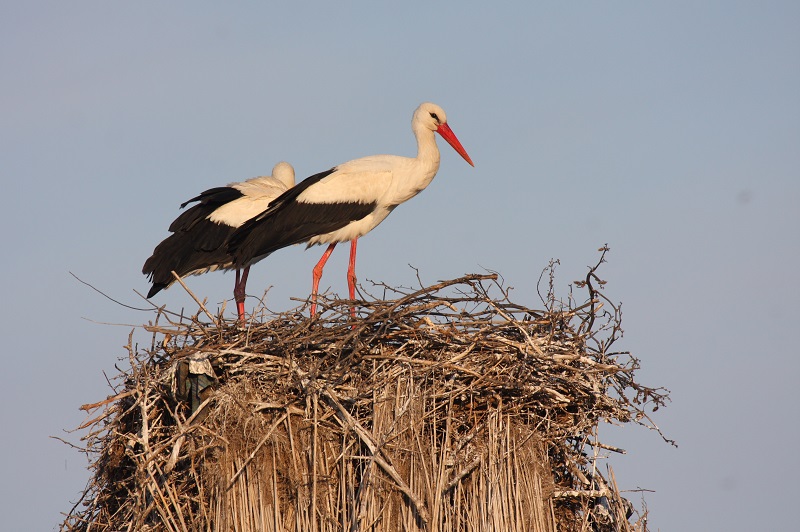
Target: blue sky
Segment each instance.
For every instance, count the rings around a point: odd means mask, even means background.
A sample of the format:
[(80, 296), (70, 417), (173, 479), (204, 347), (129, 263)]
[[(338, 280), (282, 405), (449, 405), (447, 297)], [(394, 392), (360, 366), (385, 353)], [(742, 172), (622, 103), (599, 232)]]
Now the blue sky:
[[(301, 178), (356, 157), (381, 153), (414, 155), (410, 116), (422, 100), (439, 103), (476, 166), (471, 168), (443, 142), (440, 173), (428, 189), (395, 212), (359, 245), (359, 280), (414, 285), (417, 267), (425, 283), (488, 269), (500, 271), (518, 303), (537, 306), (536, 279), (552, 257), (561, 261), (556, 284), (564, 291), (596, 261), (601, 244), (612, 247), (602, 273), (608, 297), (623, 303), (625, 336), (621, 346), (641, 358), (640, 382), (671, 389), (673, 402), (654, 419), (681, 447), (674, 449), (645, 429), (602, 427), (600, 438), (629, 452), (609, 459), (621, 489), (645, 488), (652, 530), (724, 530), (787, 529), (796, 524), (790, 481), (800, 475), (790, 444), (800, 438), (796, 407), (798, 284), (794, 281), (800, 254), (800, 7), (795, 2), (453, 3), (407, 2), (386, 7), (370, 3), (223, 4), (208, 2), (5, 2), (0, 5), (0, 169), (5, 194), (2, 328), (4, 340), (0, 457), (0, 511), (9, 530), (54, 529), (88, 479), (84, 456), (53, 439), (86, 419), (78, 406), (103, 399), (132, 325), (145, 323), (151, 316), (115, 305), (70, 277), (69, 271), (123, 302), (143, 306), (135, 291), (147, 292), (141, 267), (186, 199), (207, 188), (269, 172), (278, 160), (290, 161)], [(287, 309), (309, 293), (311, 269), (323, 250), (296, 247), (276, 253), (253, 269), (247, 288), (277, 310)], [(215, 306), (232, 295), (233, 275), (216, 273), (189, 279), (189, 286)], [(329, 261), (321, 286), (345, 295), (346, 246)], [(196, 308), (184, 291), (173, 288), (155, 298), (172, 309)]]

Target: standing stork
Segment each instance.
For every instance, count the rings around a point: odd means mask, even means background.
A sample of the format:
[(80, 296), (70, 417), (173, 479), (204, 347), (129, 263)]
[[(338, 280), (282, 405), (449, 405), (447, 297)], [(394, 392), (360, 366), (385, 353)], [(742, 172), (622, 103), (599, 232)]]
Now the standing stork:
[(271, 202), (294, 185), (295, 175), (293, 167), (285, 162), (279, 162), (273, 169), (271, 176), (261, 176), (244, 181), (210, 189), (183, 203), (181, 209), (192, 203), (197, 202), (172, 222), (168, 230), (173, 233), (156, 246), (151, 257), (147, 259), (142, 270), (153, 283), (146, 297), (150, 298), (176, 281), (171, 272), (175, 271), (180, 276), (195, 275), (219, 269), (227, 270), (235, 268), (236, 274), (234, 297), (240, 322), (245, 322), (244, 308), (245, 288), (250, 266), (268, 254), (253, 258), (246, 266), (240, 276), (240, 269), (226, 250), (225, 242), (234, 231), (248, 220), (267, 209)]
[(415, 158), (392, 155), (376, 155), (353, 160), (307, 178), (275, 200), (269, 207), (234, 231), (228, 242), (228, 251), (238, 267), (244, 267), (276, 250), (298, 243), (307, 243), (307, 247), (320, 244), (330, 244), (313, 270), (311, 315), (315, 315), (319, 282), (325, 264), (338, 242), (351, 241), (350, 256), (347, 276), (350, 299), (355, 299), (355, 264), (358, 239), (376, 227), (399, 205), (414, 197), (431, 183), (439, 168), (440, 155), (435, 139), (435, 133), (439, 133), (470, 165), (474, 164), (449, 126), (443, 109), (432, 103), (423, 103), (414, 112), (411, 126), (417, 141), (418, 152)]

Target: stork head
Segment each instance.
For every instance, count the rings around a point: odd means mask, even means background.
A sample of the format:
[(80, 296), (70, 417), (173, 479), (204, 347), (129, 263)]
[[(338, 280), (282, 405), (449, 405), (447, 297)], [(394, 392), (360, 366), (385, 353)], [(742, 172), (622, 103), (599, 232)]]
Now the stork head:
[(447, 118), (444, 110), (439, 106), (434, 103), (426, 102), (420, 105), (416, 110), (412, 119), (412, 128), (423, 127), (440, 134), (470, 165), (474, 166), (473, 162), (447, 123)]
[(281, 182), (288, 188), (292, 188), (295, 184), (295, 171), (290, 163), (282, 161), (275, 165), (272, 171), (272, 177), (279, 180)]

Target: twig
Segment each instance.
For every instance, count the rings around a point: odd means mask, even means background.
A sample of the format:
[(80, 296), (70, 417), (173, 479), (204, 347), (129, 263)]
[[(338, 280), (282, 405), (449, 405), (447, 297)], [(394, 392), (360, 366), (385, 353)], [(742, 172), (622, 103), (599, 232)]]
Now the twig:
[(288, 412), (283, 414), (276, 420), (272, 424), (268, 430), (257, 444), (243, 464), (230, 480), (225, 490), (228, 491), (232, 488), (238, 479), (250, 463), (253, 460), (260, 449), (271, 436), (274, 431), (289, 415)]
[(76, 275), (70, 271), (69, 274), (75, 278), (76, 280), (92, 289), (107, 299), (125, 308), (138, 311), (152, 311), (152, 308), (140, 308), (125, 304), (111, 297), (102, 291), (95, 287), (89, 283), (81, 279)]
[(461, 481), (462, 480), (473, 472), (480, 465), (482, 460), (481, 457), (476, 457), (472, 462), (462, 469), (459, 473), (455, 475), (452, 479), (442, 490), (442, 494), (444, 495), (448, 492), (456, 488)]
[(218, 320), (208, 311), (203, 302), (200, 301), (195, 295), (187, 286), (183, 281), (181, 277), (174, 271), (171, 271), (172, 274), (176, 280), (192, 298), (204, 312), (209, 318), (213, 323), (219, 326)]
[(97, 403), (85, 404), (79, 407), (80, 410), (88, 411), (99, 407), (122, 399), (123, 398), (133, 395), (136, 392), (133, 390), (128, 390), (128, 391), (117, 394)]

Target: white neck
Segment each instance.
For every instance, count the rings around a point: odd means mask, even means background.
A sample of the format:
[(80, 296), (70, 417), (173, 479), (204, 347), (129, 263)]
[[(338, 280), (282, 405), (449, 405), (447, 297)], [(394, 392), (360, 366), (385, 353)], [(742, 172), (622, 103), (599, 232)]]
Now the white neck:
[(420, 124), (414, 124), (413, 129), (417, 142), (418, 148), (417, 160), (420, 183), (423, 189), (430, 183), (438, 171), (440, 163), (440, 153), (435, 138), (435, 132)]

